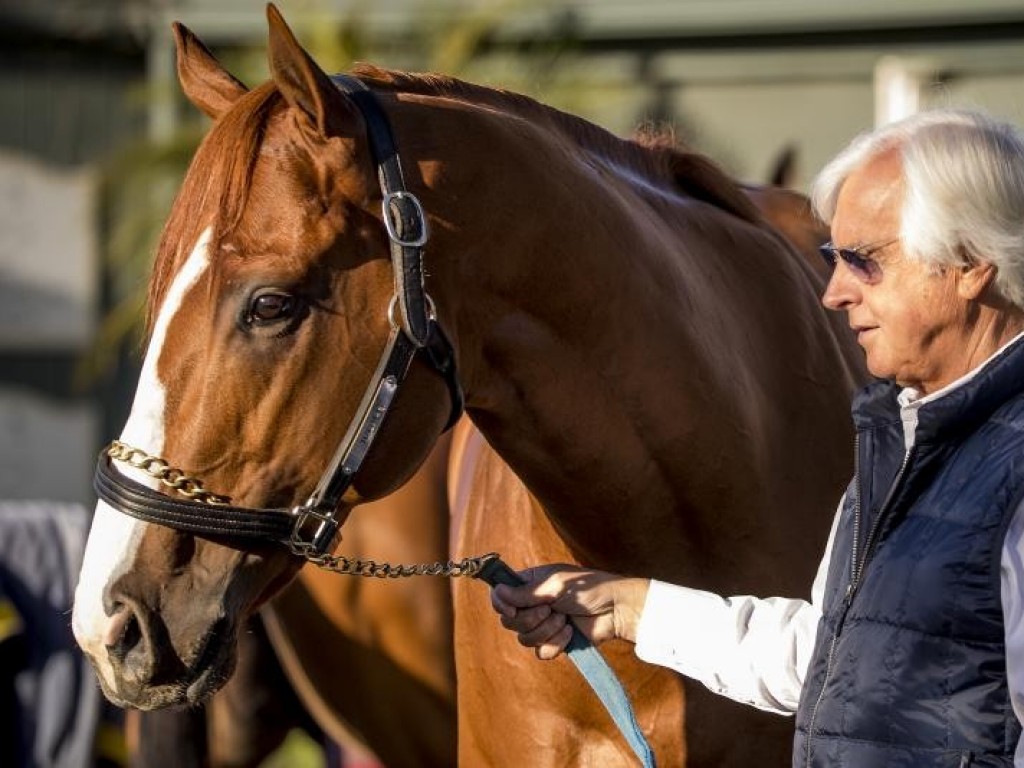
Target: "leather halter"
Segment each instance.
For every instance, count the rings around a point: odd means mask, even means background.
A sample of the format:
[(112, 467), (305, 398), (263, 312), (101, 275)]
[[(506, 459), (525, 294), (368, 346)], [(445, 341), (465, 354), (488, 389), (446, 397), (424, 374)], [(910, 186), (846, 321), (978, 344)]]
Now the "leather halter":
[(100, 454), (93, 485), (99, 497), (114, 508), (136, 518), (196, 534), (285, 543), (296, 554), (310, 559), (332, 550), (338, 535), (337, 510), (373, 443), (415, 356), (421, 353), (446, 382), (452, 404), (446, 430), (455, 424), (463, 410), (463, 394), (456, 376), (455, 351), (437, 321), (431, 299), (424, 289), (423, 254), (428, 237), (427, 220), (419, 200), (407, 190), (390, 124), (375, 95), (364, 83), (348, 75), (335, 75), (332, 82), (360, 109), (366, 125), (370, 148), (383, 195), (382, 214), (389, 240), (396, 288), (388, 312), (391, 331), (373, 377), (342, 440), (317, 485), (305, 503), (291, 509), (247, 508), (171, 497), (132, 480), (114, 468), (108, 450)]

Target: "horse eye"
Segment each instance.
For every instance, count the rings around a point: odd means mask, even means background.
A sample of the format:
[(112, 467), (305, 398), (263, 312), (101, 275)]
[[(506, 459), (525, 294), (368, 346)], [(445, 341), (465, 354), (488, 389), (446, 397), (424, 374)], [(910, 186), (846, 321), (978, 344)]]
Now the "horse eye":
[(296, 299), (289, 294), (276, 292), (259, 293), (251, 299), (247, 315), (248, 322), (255, 325), (268, 324), (288, 319), (295, 313)]

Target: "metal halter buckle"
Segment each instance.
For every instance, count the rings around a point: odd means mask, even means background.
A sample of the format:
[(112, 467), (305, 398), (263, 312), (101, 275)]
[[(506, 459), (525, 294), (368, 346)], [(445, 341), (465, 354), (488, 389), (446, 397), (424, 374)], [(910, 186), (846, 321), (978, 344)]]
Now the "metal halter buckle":
[[(385, 193), (382, 203), (382, 211), (384, 224), (389, 237), (393, 242), (402, 247), (421, 247), (425, 245), (429, 236), (426, 216), (421, 204), (415, 195), (407, 191), (402, 190)], [(415, 222), (415, 232), (413, 236), (404, 236), (398, 230), (405, 229), (404, 222), (408, 220)], [(408, 219), (402, 214), (411, 213)], [(392, 203), (396, 203), (397, 213), (393, 207)], [(407, 210), (406, 205), (411, 206), (411, 211)], [(396, 216), (401, 220), (397, 223)]]
[[(339, 525), (332, 512), (322, 512), (308, 503), (294, 507), (291, 511), (296, 519), (288, 544), (293, 553), (308, 558), (310, 554), (322, 555), (331, 550), (339, 529)], [(303, 535), (307, 533), (307, 527), (311, 525), (311, 520), (316, 522), (315, 529), (308, 531), (308, 539)]]

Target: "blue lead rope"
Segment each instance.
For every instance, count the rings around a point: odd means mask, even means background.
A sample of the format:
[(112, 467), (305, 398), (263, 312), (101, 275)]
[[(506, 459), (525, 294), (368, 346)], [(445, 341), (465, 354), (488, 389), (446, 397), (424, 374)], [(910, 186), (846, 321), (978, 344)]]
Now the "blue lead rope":
[[(626, 692), (612, 670), (598, 650), (578, 628), (573, 625), (573, 635), (564, 651), (596, 694), (644, 768), (656, 768), (654, 755), (637, 722)], [(494, 557), (486, 562), (476, 576), (492, 586), (502, 583), (511, 586), (519, 586), (526, 582), (498, 557)]]
[(565, 650), (571, 660), (594, 691), (633, 750), (644, 768), (655, 768), (655, 756), (638, 724), (626, 692), (605, 659), (581, 631), (574, 626), (572, 637)]

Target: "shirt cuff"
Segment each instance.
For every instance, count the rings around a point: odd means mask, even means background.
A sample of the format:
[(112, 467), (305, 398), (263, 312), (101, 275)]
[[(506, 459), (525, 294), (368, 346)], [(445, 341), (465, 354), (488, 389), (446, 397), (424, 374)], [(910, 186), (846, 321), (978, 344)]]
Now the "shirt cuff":
[[(763, 600), (747, 596), (726, 599), (716, 594), (652, 580), (637, 628), (635, 652), (641, 660), (669, 668), (701, 683), (713, 692), (756, 707), (781, 714), (792, 714), (798, 701), (801, 682), (792, 660), (796, 647), (792, 642), (808, 633), (792, 631), (802, 627), (804, 618), (814, 618), (807, 614), (794, 623), (803, 601)], [(813, 631), (808, 637), (813, 644)]]
[(670, 667), (681, 673), (703, 681), (707, 659), (716, 657), (715, 648), (721, 649), (720, 634), (714, 627), (721, 624), (724, 600), (715, 594), (652, 580), (647, 595), (638, 625), (635, 652), (644, 661)]

